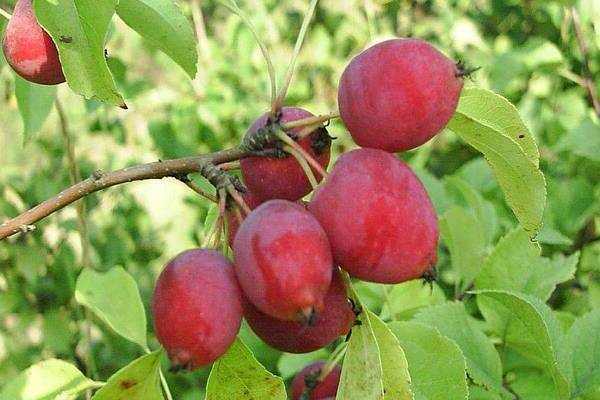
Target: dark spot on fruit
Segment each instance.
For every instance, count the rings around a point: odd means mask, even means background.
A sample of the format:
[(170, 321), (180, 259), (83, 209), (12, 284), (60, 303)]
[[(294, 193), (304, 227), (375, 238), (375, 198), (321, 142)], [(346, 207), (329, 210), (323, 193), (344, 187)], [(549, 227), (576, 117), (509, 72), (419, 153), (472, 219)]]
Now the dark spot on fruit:
[(130, 379), (128, 379), (120, 382), (120, 384), (119, 384), (122, 389), (126, 390), (130, 389), (138, 384), (138, 382)]
[(71, 36), (67, 36), (61, 35), (59, 39), (61, 42), (66, 43), (72, 43), (73, 39)]

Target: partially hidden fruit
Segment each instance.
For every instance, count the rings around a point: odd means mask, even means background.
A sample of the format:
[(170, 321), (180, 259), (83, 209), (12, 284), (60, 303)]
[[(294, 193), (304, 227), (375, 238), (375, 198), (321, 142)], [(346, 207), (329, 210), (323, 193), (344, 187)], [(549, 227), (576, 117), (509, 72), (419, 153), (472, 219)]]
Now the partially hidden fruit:
[[(297, 160), (291, 156), (283, 158), (259, 157), (244, 158), (240, 161), (242, 177), (249, 190), (259, 199), (263, 201), (274, 199), (284, 199), (292, 201), (300, 199), (312, 190), (309, 180)], [(321, 164), (325, 169), (329, 163), (330, 155), (330, 140), (326, 130), (322, 128), (316, 130), (310, 135), (298, 141), (299, 145)], [(284, 123), (312, 117), (311, 113), (300, 108), (284, 108), (281, 111), (279, 122)], [(246, 136), (251, 136), (257, 134), (258, 130), (265, 127), (268, 122), (268, 114), (263, 114), (248, 129)], [(287, 135), (298, 134), (303, 128), (292, 128)], [(313, 170), (316, 178), (319, 182), (323, 178)]]
[(372, 46), (355, 57), (343, 72), (339, 85), (338, 100), (341, 119), (357, 144), (361, 146), (375, 148), (393, 152), (406, 151), (425, 143), (445, 127), (455, 112), (463, 85), (464, 70), (425, 41), (414, 39), (392, 39)]
[(15, 7), (13, 14), (6, 27), (2, 43), (3, 50), (6, 60), (18, 75), (31, 82), (47, 85), (55, 85), (65, 81), (56, 46), (50, 37), (37, 22), (33, 9), (32, 0), (18, 0)]
[(169, 262), (158, 278), (152, 300), (152, 307), (155, 331), (158, 339), (167, 352), (174, 365), (191, 369), (205, 367), (223, 355), (234, 341), (241, 325), (242, 315), (241, 292), (236, 280), (233, 268), (228, 259), (214, 250), (202, 249), (195, 249), (183, 252)]
[(323, 306), (323, 301), (331, 281), (332, 269), (332, 258), (327, 236), (315, 218), (300, 205), (284, 200), (271, 200), (259, 206), (243, 221), (234, 240), (235, 272), (245, 295), (259, 310), (275, 318), (286, 320), (310, 319), (313, 314), (319, 312)]
[[(228, 226), (228, 242), (230, 246), (233, 246), (234, 239), (236, 235), (240, 225), (240, 221), (237, 214), (234, 210), (227, 210), (225, 215)], [(247, 191), (241, 195), (247, 205), (252, 210), (259, 206), (262, 202), (257, 199), (250, 191)], [(240, 217), (243, 221), (244, 216), (244, 212), (240, 210)]]
[[(334, 399), (336, 395), (341, 375), (341, 369), (337, 364), (330, 372), (323, 381), (313, 388), (307, 400), (319, 400)], [(292, 400), (300, 400), (305, 390), (305, 377), (309, 375), (309, 381), (319, 375), (326, 362), (320, 361), (307, 366), (296, 375), (292, 383)]]
[(348, 301), (346, 288), (339, 272), (336, 267), (331, 284), (324, 301), (323, 311), (318, 315), (316, 322), (311, 326), (299, 321), (284, 321), (268, 316), (247, 301), (243, 302), (245, 318), (252, 330), (265, 342), (275, 349), (291, 353), (307, 353), (327, 346), (340, 336), (347, 335), (351, 328), (355, 319), (355, 315)]
[(342, 155), (333, 168), (326, 183), (317, 189), (309, 205), (309, 211), (315, 216), (327, 233), (335, 262), (352, 275), (363, 280), (382, 283), (398, 283), (420, 277), (435, 264), (439, 232), (437, 216), (429, 197), (419, 179), (406, 164), (391, 154), (381, 150), (371, 149), (358, 149)]

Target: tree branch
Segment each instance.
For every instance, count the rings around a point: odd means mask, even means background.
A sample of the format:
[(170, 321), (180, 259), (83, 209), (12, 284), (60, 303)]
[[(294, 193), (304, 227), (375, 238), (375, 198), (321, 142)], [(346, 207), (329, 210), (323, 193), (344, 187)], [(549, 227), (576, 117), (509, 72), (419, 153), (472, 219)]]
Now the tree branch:
[(124, 183), (142, 180), (163, 178), (192, 173), (199, 172), (208, 165), (214, 165), (237, 160), (246, 157), (248, 153), (238, 148), (233, 148), (214, 153), (172, 160), (159, 161), (135, 166), (107, 173), (97, 171), (90, 177), (70, 187), (49, 199), (44, 201), (33, 208), (14, 218), (0, 225), (0, 240), (21, 232), (26, 232), (35, 229), (32, 225), (51, 214), (88, 195), (104, 189)]
[(577, 41), (582, 57), (583, 69), (585, 86), (587, 89), (596, 113), (600, 118), (600, 102), (598, 99), (596, 92), (596, 88), (589, 65), (588, 54), (588, 49), (585, 40), (583, 31), (578, 13), (574, 6), (570, 9), (576, 33)]

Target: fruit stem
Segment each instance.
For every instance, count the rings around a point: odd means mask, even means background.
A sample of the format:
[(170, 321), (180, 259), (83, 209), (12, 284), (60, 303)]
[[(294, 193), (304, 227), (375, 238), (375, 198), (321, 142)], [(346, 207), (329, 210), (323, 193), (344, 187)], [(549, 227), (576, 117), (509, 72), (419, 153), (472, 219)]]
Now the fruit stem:
[(280, 130), (276, 132), (277, 137), (287, 145), (292, 148), (299, 153), (323, 178), (327, 178), (327, 173), (323, 167), (305, 150), (295, 141), (291, 138), (284, 132)]
[(341, 360), (345, 354), (347, 347), (347, 342), (343, 342), (333, 351), (328, 360), (321, 369), (321, 372), (317, 380), (320, 383), (324, 381), (329, 374)]
[(260, 38), (255, 28), (248, 17), (246, 15), (239, 7), (235, 0), (230, 0), (226, 1), (222, 0), (220, 2), (233, 13), (239, 16), (242, 21), (250, 31), (254, 37), (259, 47), (267, 65), (271, 88), (271, 117), (274, 119), (276, 115), (277, 105), (276, 107), (277, 98), (276, 77), (275, 70), (268, 51), (265, 44)]
[(201, 188), (200, 186), (189, 180), (188, 181), (184, 181), (184, 182), (188, 187), (201, 196), (211, 201), (212, 202), (217, 203), (218, 201), (216, 197), (210, 193)]
[(0, 8), (0, 15), (8, 20), (10, 20), (12, 16), (11, 14), (4, 10), (5, 9)]
[(240, 162), (238, 161), (234, 161), (230, 162), (224, 163), (218, 165), (219, 168), (224, 171), (232, 171), (239, 170), (240, 168)]
[(312, 0), (306, 13), (304, 18), (296, 41), (295, 46), (289, 67), (284, 78), (280, 92), (275, 104), (274, 114), (278, 113), (283, 105), (294, 71), (297, 59), (303, 44), (311, 20), (314, 14), (318, 1), (319, 0)]
[(231, 187), (227, 187), (227, 192), (234, 200), (237, 204), (247, 215), (251, 213), (251, 210), (244, 200), (243, 198), (236, 189)]
[(308, 126), (310, 125), (321, 124), (340, 117), (339, 111), (335, 111), (327, 114), (301, 119), (296, 120), (281, 124), (281, 128), (285, 131), (295, 128)]
[(315, 189), (318, 185), (317, 181), (312, 170), (307, 162), (306, 158), (292, 147), (288, 145), (284, 145), (283, 150), (293, 156), (298, 162), (305, 173), (310, 183), (312, 188)]
[(171, 395), (170, 389), (167, 382), (163, 372), (161, 371), (163, 370), (159, 370), (159, 374), (161, 383), (161, 385), (166, 396), (167, 400), (173, 400), (172, 393)]

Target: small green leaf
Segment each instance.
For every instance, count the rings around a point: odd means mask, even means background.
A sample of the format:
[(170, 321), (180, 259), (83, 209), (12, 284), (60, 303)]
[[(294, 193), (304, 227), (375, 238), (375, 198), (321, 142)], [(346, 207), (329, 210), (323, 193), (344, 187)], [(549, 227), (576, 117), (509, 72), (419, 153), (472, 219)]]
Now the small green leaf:
[[(446, 212), (442, 217), (440, 225), (443, 239), (449, 249), (452, 262), (452, 266), (460, 281), (460, 287), (457, 283), (457, 288), (460, 292), (464, 292), (472, 283), (482, 266), (482, 262), (485, 248), (485, 233), (482, 225), (476, 216), (461, 207), (454, 207)], [(469, 230), (464, 228), (469, 226)]]
[(292, 377), (309, 364), (321, 360), (326, 360), (330, 353), (325, 349), (320, 349), (313, 352), (300, 354), (284, 353), (282, 354), (277, 363), (277, 368), (282, 378), (287, 379)]
[(351, 337), (347, 349), (343, 364), (341, 377), (338, 389), (336, 400), (384, 400), (383, 373), (379, 347), (369, 319), (365, 310), (359, 318), (361, 324), (353, 327)]
[(69, 363), (56, 359), (50, 359), (36, 364), (28, 368), (5, 386), (0, 392), (0, 400), (52, 400), (61, 395), (68, 398), (74, 398), (77, 394), (100, 385), (84, 376), (78, 369)]
[(463, 303), (448, 303), (421, 309), (415, 318), (416, 322), (424, 323), (438, 329), (440, 333), (456, 342), (462, 351), (466, 359), (468, 373), (473, 382), (499, 393), (505, 392), (502, 386), (502, 367), (499, 355), (491, 341), (471, 321)]
[(18, 106), (24, 125), (24, 141), (26, 142), (34, 136), (42, 127), (53, 108), (57, 91), (56, 86), (48, 85), (38, 85), (27, 81), (16, 75), (15, 76), (15, 94)]
[(419, 309), (431, 305), (442, 303), (446, 301), (445, 295), (443, 291), (437, 283), (432, 282), (431, 286), (422, 284), (424, 282), (417, 280), (400, 283), (393, 286), (387, 297), (380, 316), (385, 319), (400, 320), (410, 320)]
[(600, 124), (597, 123), (588, 118), (582, 122), (579, 126), (567, 134), (562, 136), (555, 148), (556, 151), (571, 151), (578, 156), (587, 158), (590, 160), (600, 162)]
[(416, 400), (459, 400), (468, 398), (468, 392), (465, 359), (459, 347), (451, 340), (440, 334), (435, 328), (416, 322), (393, 322), (388, 325), (390, 329), (397, 337), (408, 361), (409, 372), (412, 380), (412, 388)]
[(85, 269), (80, 275), (76, 284), (75, 298), (77, 302), (91, 309), (95, 314), (112, 328), (116, 333), (146, 349), (147, 345), (146, 332), (146, 315), (135, 280), (122, 267), (115, 267), (105, 274)]
[(539, 368), (548, 372), (553, 378), (557, 399), (569, 398), (570, 393), (569, 380), (571, 373), (571, 367), (568, 350), (565, 345), (565, 339), (559, 323), (551, 309), (538, 299), (532, 296), (502, 291), (477, 291), (478, 296), (477, 300), (482, 313), (489, 325), (497, 335), (503, 339), (505, 345), (513, 348)]
[(160, 357), (163, 350), (158, 350), (141, 357), (135, 360), (109, 378), (105, 386), (101, 389), (93, 396), (92, 400), (114, 400), (118, 399), (137, 400), (163, 400), (163, 396), (161, 390), (159, 381), (160, 365)]
[(408, 369), (407, 361), (404, 353), (397, 338), (383, 322), (374, 314), (367, 310), (364, 310), (367, 314), (377, 342), (381, 359), (383, 382), (383, 386), (386, 400), (413, 400), (414, 398), (411, 388), (411, 380)]
[(517, 228), (501, 239), (490, 255), (485, 261), (484, 265), (475, 282), (475, 288), (480, 289), (493, 289), (510, 291), (533, 295), (544, 301), (548, 299), (557, 285), (572, 278), (579, 258), (578, 252), (567, 257), (558, 254), (554, 259), (542, 258), (540, 246), (536, 243), (531, 241), (528, 236), (521, 228)]
[(205, 400), (228, 400), (232, 399), (247, 400), (283, 400), (287, 398), (284, 384), (281, 378), (270, 373), (259, 363), (241, 340), (237, 339), (224, 356), (214, 363), (208, 379)]
[(184, 69), (193, 80), (196, 74), (198, 57), (194, 32), (189, 22), (173, 0), (120, 0), (116, 10), (125, 23), (147, 40), (166, 54)]
[(567, 339), (568, 347), (572, 355), (574, 378), (574, 397), (580, 395), (586, 394), (594, 389), (600, 388), (600, 334), (600, 309), (596, 309), (577, 319), (568, 332)]
[(109, 25), (119, 0), (35, 0), (34, 5), (37, 18), (40, 23), (50, 35), (57, 46), (64, 74), (71, 89), (75, 92), (89, 99), (95, 97), (102, 101), (125, 108), (123, 97), (118, 93), (111, 73), (107, 64), (104, 51), (105, 41)]
[(538, 155), (535, 141), (512, 105), (492, 92), (474, 88), (464, 90), (456, 114), (447, 127), (456, 133), (459, 137), (482, 153), (491, 166), (511, 208), (524, 229), (533, 237), (540, 228), (546, 203), (546, 185), (544, 176), (538, 166)]
[(510, 383), (510, 387), (519, 395), (521, 399), (532, 400), (547, 400), (556, 398), (555, 390), (553, 381), (551, 377), (542, 373), (538, 370), (532, 369), (520, 371), (515, 372), (515, 381)]

